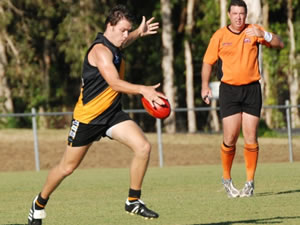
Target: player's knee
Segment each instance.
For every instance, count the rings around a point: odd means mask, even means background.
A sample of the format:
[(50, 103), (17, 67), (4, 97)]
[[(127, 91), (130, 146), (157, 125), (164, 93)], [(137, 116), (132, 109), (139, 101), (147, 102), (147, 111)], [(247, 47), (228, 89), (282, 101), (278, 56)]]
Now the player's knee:
[(252, 143), (257, 143), (257, 135), (255, 134), (246, 134), (248, 135), (244, 135), (244, 136), (245, 143), (254, 144)]
[(60, 171), (63, 177), (66, 177), (72, 174), (76, 168), (74, 166), (68, 165), (70, 166), (60, 166)]
[(234, 146), (235, 145), (237, 141), (237, 137), (232, 135), (233, 136), (229, 136), (225, 137), (224, 138), (223, 142), (227, 145), (230, 146)]
[(136, 153), (139, 157), (147, 159), (148, 158), (149, 158), (151, 151), (151, 144), (147, 141), (144, 142), (144, 143), (140, 145), (138, 151)]

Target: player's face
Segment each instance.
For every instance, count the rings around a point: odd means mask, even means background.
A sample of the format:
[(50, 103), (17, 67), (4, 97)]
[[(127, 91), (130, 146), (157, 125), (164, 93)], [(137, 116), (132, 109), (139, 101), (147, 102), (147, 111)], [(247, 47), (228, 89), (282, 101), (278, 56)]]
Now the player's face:
[(228, 14), (229, 17), (231, 22), (231, 27), (236, 31), (240, 31), (244, 28), (245, 24), (246, 16), (245, 8), (244, 7), (236, 6), (231, 6), (230, 11)]
[(121, 19), (115, 26), (111, 26), (111, 30), (113, 35), (112, 34), (114, 41), (113, 39), (113, 44), (117, 47), (123, 46), (122, 45), (127, 39), (132, 28), (132, 24), (127, 20), (125, 19)]

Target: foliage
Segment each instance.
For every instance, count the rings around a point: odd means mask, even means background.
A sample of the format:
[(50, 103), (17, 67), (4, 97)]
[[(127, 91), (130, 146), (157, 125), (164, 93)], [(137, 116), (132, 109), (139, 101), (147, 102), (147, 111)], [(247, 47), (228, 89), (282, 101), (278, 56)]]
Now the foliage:
[[(46, 111), (61, 111), (65, 109), (72, 111), (74, 105), (77, 100), (81, 84), (81, 73), (82, 61), (87, 49), (97, 33), (104, 31), (104, 23), (109, 8), (118, 3), (126, 4), (136, 16), (135, 28), (139, 24), (143, 15), (148, 18), (155, 16), (157, 21), (161, 21), (159, 0), (150, 1), (102, 0), (81, 1), (77, 0), (49, 0), (45, 1), (39, 0), (8, 0), (2, 2), (4, 13), (0, 21), (1, 29), (6, 31), (17, 51), (17, 56), (8, 46), (6, 50), (8, 64), (5, 69), (8, 82), (12, 92), (15, 112), (30, 112), (32, 107)], [(266, 104), (282, 104), (289, 96), (287, 77), (289, 46), (287, 30), (286, 0), (268, 0), (270, 8), (269, 22), (271, 31), (279, 34), (283, 39), (286, 46), (282, 51), (264, 49), (264, 57), (269, 64), (272, 90), (271, 98), (266, 100)], [(123, 51), (126, 58), (126, 78), (129, 82), (152, 85), (159, 82), (163, 83), (163, 78), (161, 66), (161, 37), (161, 31), (156, 35), (139, 39), (131, 46)], [(200, 1), (195, 4), (194, 15), (195, 22), (191, 37), (194, 68), (195, 102), (196, 107), (203, 106), (200, 94), (201, 85), (201, 78), (200, 74), (203, 56), (211, 36), (219, 27), (219, 20), (220, 14), (219, 1), (213, 0), (209, 1)], [(186, 1), (172, 0), (172, 14), (174, 46), (175, 57), (174, 62), (176, 97), (177, 107), (185, 107), (185, 70), (183, 41), (185, 37), (184, 31), (177, 29), (186, 22), (180, 18), (186, 5)], [(296, 35), (296, 49), (298, 56), (300, 51), (300, 30), (295, 28), (300, 27), (300, 0), (294, 0), (293, 5), (294, 24)], [(123, 101), (124, 108), (142, 108), (138, 96), (124, 96)], [(207, 112), (199, 113), (198, 127), (205, 127), (207, 122)], [(20, 119), (16, 119), (16, 126), (24, 126)]]
[(273, 130), (268, 127), (264, 120), (260, 120), (259, 123), (258, 133), (258, 137), (278, 137), (278, 134)]

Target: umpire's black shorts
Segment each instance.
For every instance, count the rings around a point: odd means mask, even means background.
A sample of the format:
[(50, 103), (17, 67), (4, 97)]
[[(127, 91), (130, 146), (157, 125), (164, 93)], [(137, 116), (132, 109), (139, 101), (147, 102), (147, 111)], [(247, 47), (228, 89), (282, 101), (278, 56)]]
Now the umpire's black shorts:
[(68, 137), (68, 145), (74, 147), (78, 147), (87, 145), (95, 141), (100, 141), (101, 137), (105, 137), (107, 136), (112, 138), (108, 135), (107, 135), (107, 131), (113, 126), (117, 124), (127, 120), (131, 120), (131, 119), (128, 114), (121, 110), (117, 112), (116, 112), (114, 116), (105, 124), (98, 125), (92, 124), (88, 124), (82, 123), (77, 120), (73, 119), (71, 123), (71, 126)]
[(219, 95), (220, 110), (221, 118), (223, 118), (239, 113), (244, 112), (255, 116), (260, 117), (261, 110), (262, 106), (262, 97), (260, 84), (258, 81), (245, 85), (237, 86), (231, 85), (221, 82), (220, 86)]

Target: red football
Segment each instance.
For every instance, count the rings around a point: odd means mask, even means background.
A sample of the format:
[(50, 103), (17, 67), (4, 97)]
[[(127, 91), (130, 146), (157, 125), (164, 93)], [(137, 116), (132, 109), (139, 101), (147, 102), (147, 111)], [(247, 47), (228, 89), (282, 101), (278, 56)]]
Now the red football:
[(171, 108), (169, 103), (167, 99), (161, 98), (164, 101), (165, 105), (163, 105), (155, 104), (155, 107), (151, 107), (153, 106), (143, 97), (141, 99), (143, 106), (148, 113), (152, 116), (156, 118), (163, 119), (169, 116), (171, 111)]

